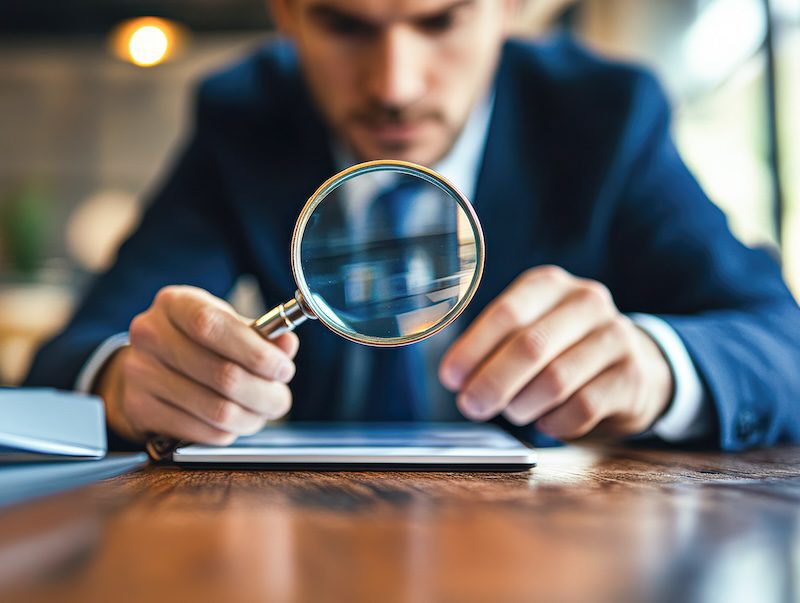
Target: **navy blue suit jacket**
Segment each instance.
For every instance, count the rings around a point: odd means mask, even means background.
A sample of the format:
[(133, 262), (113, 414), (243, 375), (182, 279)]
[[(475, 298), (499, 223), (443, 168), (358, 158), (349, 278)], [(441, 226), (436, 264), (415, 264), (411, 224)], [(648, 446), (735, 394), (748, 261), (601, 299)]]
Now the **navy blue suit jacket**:
[[(731, 235), (721, 212), (711, 204), (680, 159), (669, 136), (669, 107), (655, 80), (643, 71), (598, 60), (565, 39), (541, 45), (510, 41), (505, 46), (495, 80), (495, 103), (474, 202), (485, 231), (487, 250), (484, 280), (467, 313), (471, 319), (524, 270), (540, 264), (558, 264), (572, 273), (607, 284), (621, 312), (649, 312), (666, 320), (683, 339), (713, 404), (716, 427), (710, 444), (730, 449), (800, 440), (800, 311), (781, 278), (779, 267), (765, 252), (744, 247)], [(240, 274), (255, 274), (268, 305), (290, 299), (295, 289), (290, 270), (290, 235), (299, 210), (313, 190), (335, 171), (328, 143), (330, 135), (310, 100), (291, 46), (273, 43), (200, 85), (191, 140), (133, 236), (122, 246), (116, 264), (95, 282), (67, 329), (40, 351), (26, 383), (70, 389), (91, 352), (108, 336), (126, 330), (132, 317), (148, 307), (158, 289), (169, 284), (192, 284), (224, 297)], [(335, 419), (342, 347), (352, 345), (313, 322), (302, 327), (292, 419)]]

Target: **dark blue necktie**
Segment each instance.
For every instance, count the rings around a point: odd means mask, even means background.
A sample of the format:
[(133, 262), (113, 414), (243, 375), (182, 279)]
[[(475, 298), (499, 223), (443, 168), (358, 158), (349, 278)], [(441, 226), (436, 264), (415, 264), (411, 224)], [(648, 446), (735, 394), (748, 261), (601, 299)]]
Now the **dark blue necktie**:
[[(421, 348), (416, 344), (394, 348), (375, 348), (371, 350), (372, 365), (365, 418), (369, 420), (402, 421), (424, 419), (426, 402), (425, 367)], [(368, 227), (383, 237), (393, 239), (408, 236), (407, 220), (413, 209), (413, 203), (424, 183), (416, 178), (404, 178), (380, 193), (373, 201), (368, 210)]]
[(409, 216), (413, 211), (413, 206), (415, 201), (424, 187), (424, 182), (417, 178), (405, 177), (382, 191), (377, 195), (368, 208), (368, 226), (375, 235), (381, 234), (391, 238), (398, 238), (408, 235), (406, 224)]

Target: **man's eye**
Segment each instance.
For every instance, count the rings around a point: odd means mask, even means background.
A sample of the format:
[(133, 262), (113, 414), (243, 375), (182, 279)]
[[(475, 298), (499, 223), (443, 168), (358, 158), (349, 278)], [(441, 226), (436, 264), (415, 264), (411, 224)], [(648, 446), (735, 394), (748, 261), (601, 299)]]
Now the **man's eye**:
[(455, 16), (450, 12), (445, 13), (421, 19), (417, 22), (419, 28), (433, 34), (446, 32), (452, 28), (455, 22)]
[(344, 37), (363, 38), (373, 35), (375, 32), (374, 28), (368, 24), (358, 20), (345, 17), (333, 17), (325, 20), (324, 27), (330, 32), (336, 35)]

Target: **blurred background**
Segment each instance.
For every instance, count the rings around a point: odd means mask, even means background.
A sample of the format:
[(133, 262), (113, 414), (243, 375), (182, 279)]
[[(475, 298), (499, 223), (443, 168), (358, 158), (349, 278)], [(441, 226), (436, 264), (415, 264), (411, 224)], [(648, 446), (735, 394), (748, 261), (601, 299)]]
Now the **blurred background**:
[[(273, 35), (264, 0), (6, 0), (0, 4), (0, 385), (16, 384), (25, 374), (35, 347), (63, 325), (93, 273), (108, 265), (120, 240), (134, 226), (151, 190), (157, 185), (185, 131), (192, 85), (205, 73), (228, 62)], [(736, 235), (749, 245), (767, 246), (783, 259), (784, 273), (796, 294), (800, 294), (800, 104), (800, 0), (524, 0), (519, 36), (543, 36), (567, 32), (604, 55), (642, 63), (656, 71), (669, 94), (675, 110), (674, 135), (683, 156), (712, 199), (725, 211)], [(260, 309), (252, 284), (244, 280), (234, 293), (234, 302), (244, 313), (255, 314)]]

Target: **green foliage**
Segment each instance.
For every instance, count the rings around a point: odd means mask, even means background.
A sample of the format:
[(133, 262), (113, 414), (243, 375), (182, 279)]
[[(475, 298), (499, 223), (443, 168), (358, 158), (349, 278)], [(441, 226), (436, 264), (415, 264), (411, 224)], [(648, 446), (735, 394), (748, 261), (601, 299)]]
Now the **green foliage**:
[(31, 276), (40, 266), (45, 254), (48, 241), (53, 229), (52, 216), (52, 200), (45, 188), (39, 185), (26, 185), (13, 192), (4, 199), (0, 200), (0, 246), (10, 269), (20, 275)]

